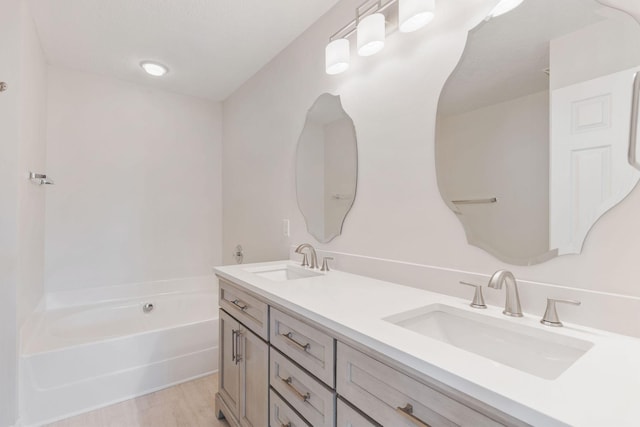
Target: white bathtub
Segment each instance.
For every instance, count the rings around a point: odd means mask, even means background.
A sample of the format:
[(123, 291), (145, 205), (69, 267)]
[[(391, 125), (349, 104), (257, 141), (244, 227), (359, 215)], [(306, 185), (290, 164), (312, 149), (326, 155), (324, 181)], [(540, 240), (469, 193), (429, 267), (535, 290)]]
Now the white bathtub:
[[(34, 314), (22, 331), (21, 374), (21, 421), (23, 425), (39, 425), (137, 396), (216, 371), (218, 338), (217, 288), (212, 277), (131, 285), (129, 291), (124, 287), (115, 287), (111, 292), (104, 288), (93, 293), (101, 297), (103, 301), (91, 303), (91, 292), (69, 293), (47, 296), (48, 309)], [(153, 303), (154, 309), (148, 313), (142, 312), (145, 303)], [(154, 294), (151, 290), (162, 291)]]

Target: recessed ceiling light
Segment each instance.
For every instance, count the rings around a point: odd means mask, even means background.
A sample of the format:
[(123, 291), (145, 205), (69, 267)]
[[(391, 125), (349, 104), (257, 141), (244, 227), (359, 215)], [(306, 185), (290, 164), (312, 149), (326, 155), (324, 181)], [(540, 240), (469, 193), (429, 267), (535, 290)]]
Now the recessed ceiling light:
[(144, 61), (139, 64), (148, 74), (152, 76), (159, 77), (164, 75), (168, 72), (168, 68), (161, 64), (155, 62), (149, 61)]

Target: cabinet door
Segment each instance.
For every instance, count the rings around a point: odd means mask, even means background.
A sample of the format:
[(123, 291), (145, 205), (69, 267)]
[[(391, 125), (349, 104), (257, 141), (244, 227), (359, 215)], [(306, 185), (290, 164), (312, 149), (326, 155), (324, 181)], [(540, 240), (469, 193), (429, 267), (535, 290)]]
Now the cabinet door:
[(376, 425), (367, 419), (350, 406), (340, 399), (338, 399), (337, 406), (337, 427), (376, 427)]
[(240, 357), (240, 424), (244, 427), (264, 427), (268, 425), (268, 345), (256, 335), (244, 327), (241, 327), (240, 338), (240, 345), (238, 351), (238, 357)]
[(237, 349), (237, 345), (240, 340), (237, 334), (241, 333), (239, 323), (224, 311), (219, 309), (219, 340), (220, 344), (219, 355), (219, 393), (225, 403), (231, 410), (233, 414), (223, 414), (227, 417), (231, 416), (237, 419), (239, 412), (240, 390), (240, 362), (236, 359)]

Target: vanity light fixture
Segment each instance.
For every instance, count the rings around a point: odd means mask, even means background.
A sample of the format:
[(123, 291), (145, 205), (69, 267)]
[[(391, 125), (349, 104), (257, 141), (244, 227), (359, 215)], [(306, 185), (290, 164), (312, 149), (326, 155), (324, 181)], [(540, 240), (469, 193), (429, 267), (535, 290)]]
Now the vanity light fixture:
[(150, 75), (155, 77), (159, 77), (164, 76), (168, 72), (168, 68), (165, 66), (156, 62), (148, 61), (142, 61), (140, 64), (144, 71)]
[(349, 39), (341, 38), (331, 41), (326, 47), (325, 55), (326, 67), (326, 73), (332, 75), (341, 73), (349, 68), (350, 50)]
[(381, 50), (384, 46), (386, 29), (385, 24), (385, 16), (381, 13), (378, 12), (367, 16), (361, 20), (357, 26), (357, 40), (358, 54), (361, 56), (370, 56), (375, 54)]
[(501, 0), (493, 9), (489, 14), (487, 18), (494, 18), (509, 12), (517, 7), (522, 4), (523, 0)]
[(406, 33), (415, 31), (427, 25), (435, 16), (435, 0), (399, 0), (399, 28), (400, 32)]
[(360, 56), (372, 56), (384, 48), (386, 32), (386, 17), (383, 12), (392, 6), (397, 4), (398, 27), (401, 32), (406, 33), (415, 31), (423, 27), (434, 18), (435, 0), (376, 0), (367, 0), (356, 8), (356, 18), (344, 26), (331, 36), (325, 50), (325, 69), (327, 74), (333, 75), (341, 73), (348, 69), (350, 52), (348, 38), (356, 32), (357, 38), (357, 51)]

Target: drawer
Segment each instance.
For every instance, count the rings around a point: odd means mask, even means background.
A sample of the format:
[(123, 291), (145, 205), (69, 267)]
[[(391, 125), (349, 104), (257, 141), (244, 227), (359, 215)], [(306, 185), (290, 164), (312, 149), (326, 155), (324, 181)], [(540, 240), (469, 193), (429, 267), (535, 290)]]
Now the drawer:
[(228, 282), (220, 278), (219, 305), (253, 332), (264, 340), (268, 340), (268, 305), (264, 302), (233, 286)]
[(314, 427), (334, 427), (335, 394), (319, 381), (308, 374), (272, 347), (270, 351), (270, 385), (275, 390)]
[(502, 425), (492, 419), (424, 384), (364, 354), (341, 343), (338, 343), (337, 354), (337, 393), (353, 404), (377, 422), (385, 426), (403, 427), (430, 426), (470, 426), (477, 427)]
[(282, 399), (281, 399), (279, 395), (272, 390), (270, 390), (270, 427), (311, 427)]
[(270, 335), (271, 343), (286, 355), (332, 388), (334, 387), (334, 340), (331, 336), (276, 309), (271, 308)]
[(373, 423), (366, 418), (357, 411), (340, 399), (338, 399), (337, 404), (337, 427), (377, 427), (377, 425)]

